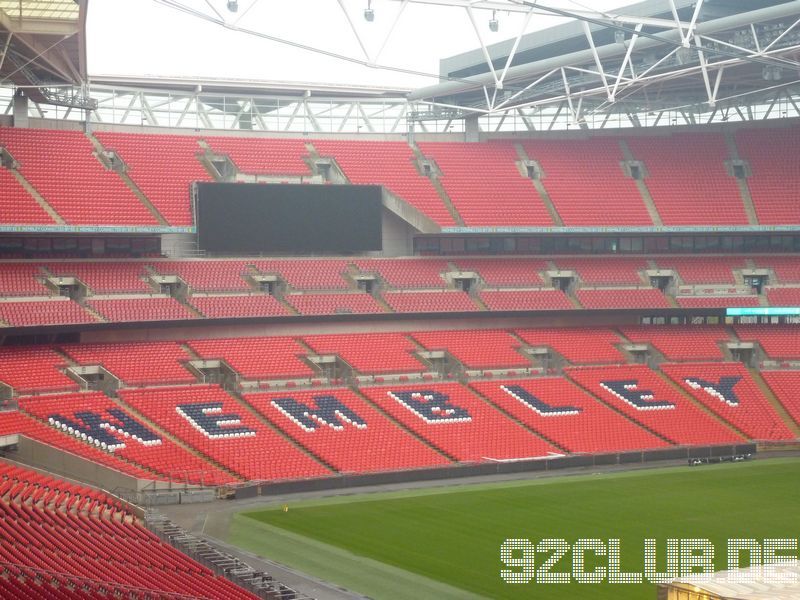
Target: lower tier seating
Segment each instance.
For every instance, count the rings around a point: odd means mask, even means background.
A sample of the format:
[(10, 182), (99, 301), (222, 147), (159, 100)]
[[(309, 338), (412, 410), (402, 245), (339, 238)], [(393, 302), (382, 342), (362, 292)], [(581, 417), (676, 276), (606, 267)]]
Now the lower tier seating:
[[(0, 556), (5, 577), (0, 576), (0, 596), (7, 598), (99, 598), (103, 597), (152, 598), (190, 597), (224, 600), (257, 598), (172, 548), (146, 529), (140, 521), (103, 493), (5, 463), (0, 464)], [(15, 585), (27, 575), (26, 586)], [(32, 575), (30, 569), (37, 569), (40, 576)]]
[(661, 437), (677, 444), (739, 443), (743, 439), (713, 417), (705, 413), (683, 394), (671, 386), (655, 372), (642, 365), (599, 367), (575, 367), (567, 369), (568, 377), (615, 409), (633, 419)]
[(158, 474), (163, 479), (194, 484), (216, 485), (237, 481), (236, 477), (223, 471), (150, 428), (133, 414), (118, 405), (100, 392), (60, 394), (37, 397), (20, 398), (19, 405), (21, 409), (56, 428), (66, 431), (82, 442), (102, 449), (146, 470)]
[(733, 425), (751, 439), (768, 440), (782, 440), (795, 438), (792, 433), (777, 414), (744, 365), (737, 363), (695, 363), (690, 365), (674, 364), (662, 364), (661, 368), (668, 376), (709, 409)]
[(800, 425), (800, 371), (762, 371), (761, 375), (771, 390), (775, 395), (789, 414), (794, 420), (796, 424)]
[(493, 403), (545, 437), (571, 453), (593, 453), (665, 447), (669, 444), (598, 401), (573, 383), (563, 378), (542, 378), (536, 379), (473, 382), (469, 386), (482, 394)]
[(439, 466), (450, 463), (448, 459), (398, 426), (352, 391), (345, 389), (318, 389), (313, 391), (297, 391), (245, 394), (246, 400), (287, 435), (340, 472), (373, 472)]
[(247, 480), (273, 480), (317, 477), (330, 474), (330, 470), (311, 458), (257, 418), (244, 406), (216, 385), (120, 390), (121, 399), (152, 421), (217, 464)]
[(368, 388), (360, 390), (383, 410), (406, 427), (457, 461), (482, 462), (488, 460), (545, 456), (550, 452), (558, 452), (554, 447), (502, 414), (490, 405), (459, 384), (447, 383)]

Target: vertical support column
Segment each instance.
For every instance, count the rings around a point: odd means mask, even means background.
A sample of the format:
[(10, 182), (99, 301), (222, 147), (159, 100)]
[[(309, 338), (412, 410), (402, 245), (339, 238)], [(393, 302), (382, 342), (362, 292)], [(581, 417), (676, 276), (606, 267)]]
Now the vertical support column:
[(478, 115), (471, 115), (465, 118), (465, 142), (479, 142), (480, 133), (479, 128), (479, 119)]
[(15, 127), (25, 128), (29, 126), (28, 111), (28, 98), (22, 90), (17, 90), (13, 99), (13, 123)]

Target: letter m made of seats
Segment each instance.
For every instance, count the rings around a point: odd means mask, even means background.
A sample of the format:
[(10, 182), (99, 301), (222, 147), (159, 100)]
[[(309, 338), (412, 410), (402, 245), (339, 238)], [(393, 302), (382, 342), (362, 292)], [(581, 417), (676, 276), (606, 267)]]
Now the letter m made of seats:
[(333, 396), (329, 395), (313, 396), (314, 406), (310, 406), (289, 397), (272, 400), (271, 404), (283, 414), (306, 432), (314, 432), (320, 425), (327, 426), (336, 431), (343, 431), (346, 425), (350, 425), (360, 429), (366, 429), (367, 423), (355, 412)]

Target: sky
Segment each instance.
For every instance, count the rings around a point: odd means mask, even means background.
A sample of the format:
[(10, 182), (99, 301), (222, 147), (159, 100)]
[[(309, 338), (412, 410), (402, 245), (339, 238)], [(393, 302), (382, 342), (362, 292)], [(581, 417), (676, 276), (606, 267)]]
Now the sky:
[[(310, 82), (408, 89), (435, 84), (439, 68), (439, 59), (480, 47), (479, 39), (465, 9), (408, 3), (391, 31), (402, 4), (396, 0), (371, 0), (376, 19), (370, 24), (362, 16), (368, 0), (239, 0), (238, 14), (227, 11), (227, 0), (170, 0), (237, 27), (369, 63), (408, 70), (415, 73), (366, 66), (220, 26), (172, 8), (157, 0), (89, 0), (87, 31), (88, 68), (90, 76), (111, 75), (237, 79), (277, 82)], [(498, 11), (499, 32), (489, 31), (490, 10), (474, 10), (474, 21), (486, 45), (515, 37), (523, 26), (523, 16)], [(546, 0), (549, 5), (563, 8), (603, 10), (626, 4), (625, 0)], [(524, 30), (528, 33), (564, 22), (564, 18), (535, 15)], [(363, 50), (347, 19), (343, 5), (363, 42)]]

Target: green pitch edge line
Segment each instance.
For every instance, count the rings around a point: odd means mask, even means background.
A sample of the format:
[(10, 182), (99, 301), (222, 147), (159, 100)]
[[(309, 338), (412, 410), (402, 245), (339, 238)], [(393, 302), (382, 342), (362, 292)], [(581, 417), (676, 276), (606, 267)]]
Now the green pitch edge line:
[(232, 518), (227, 541), (232, 544), (314, 576), (371, 597), (385, 599), (407, 599), (411, 589), (415, 599), (456, 600), (481, 600), (483, 597), (375, 560), (360, 556), (336, 547), (256, 521), (242, 514), (237, 514)]
[[(258, 514), (287, 504), (290, 508), (301, 508), (387, 500), (447, 494), (469, 493), (478, 491), (549, 485), (561, 485), (589, 481), (637, 478), (657, 475), (686, 472), (689, 467), (683, 466), (644, 468), (633, 470), (609, 471), (601, 471), (583, 474), (557, 475), (527, 479), (498, 482), (459, 484), (456, 479), (439, 486), (388, 492), (379, 491), (362, 493), (344, 494), (327, 497), (294, 501), (284, 499), (280, 501), (266, 501), (255, 508), (249, 508), (238, 513), (245, 517), (251, 514)], [(708, 471), (720, 469), (741, 469), (756, 468), (766, 465), (793, 463), (800, 461), (797, 457), (782, 457), (778, 458), (759, 459), (751, 462), (739, 463), (725, 463), (699, 466), (693, 468)]]

